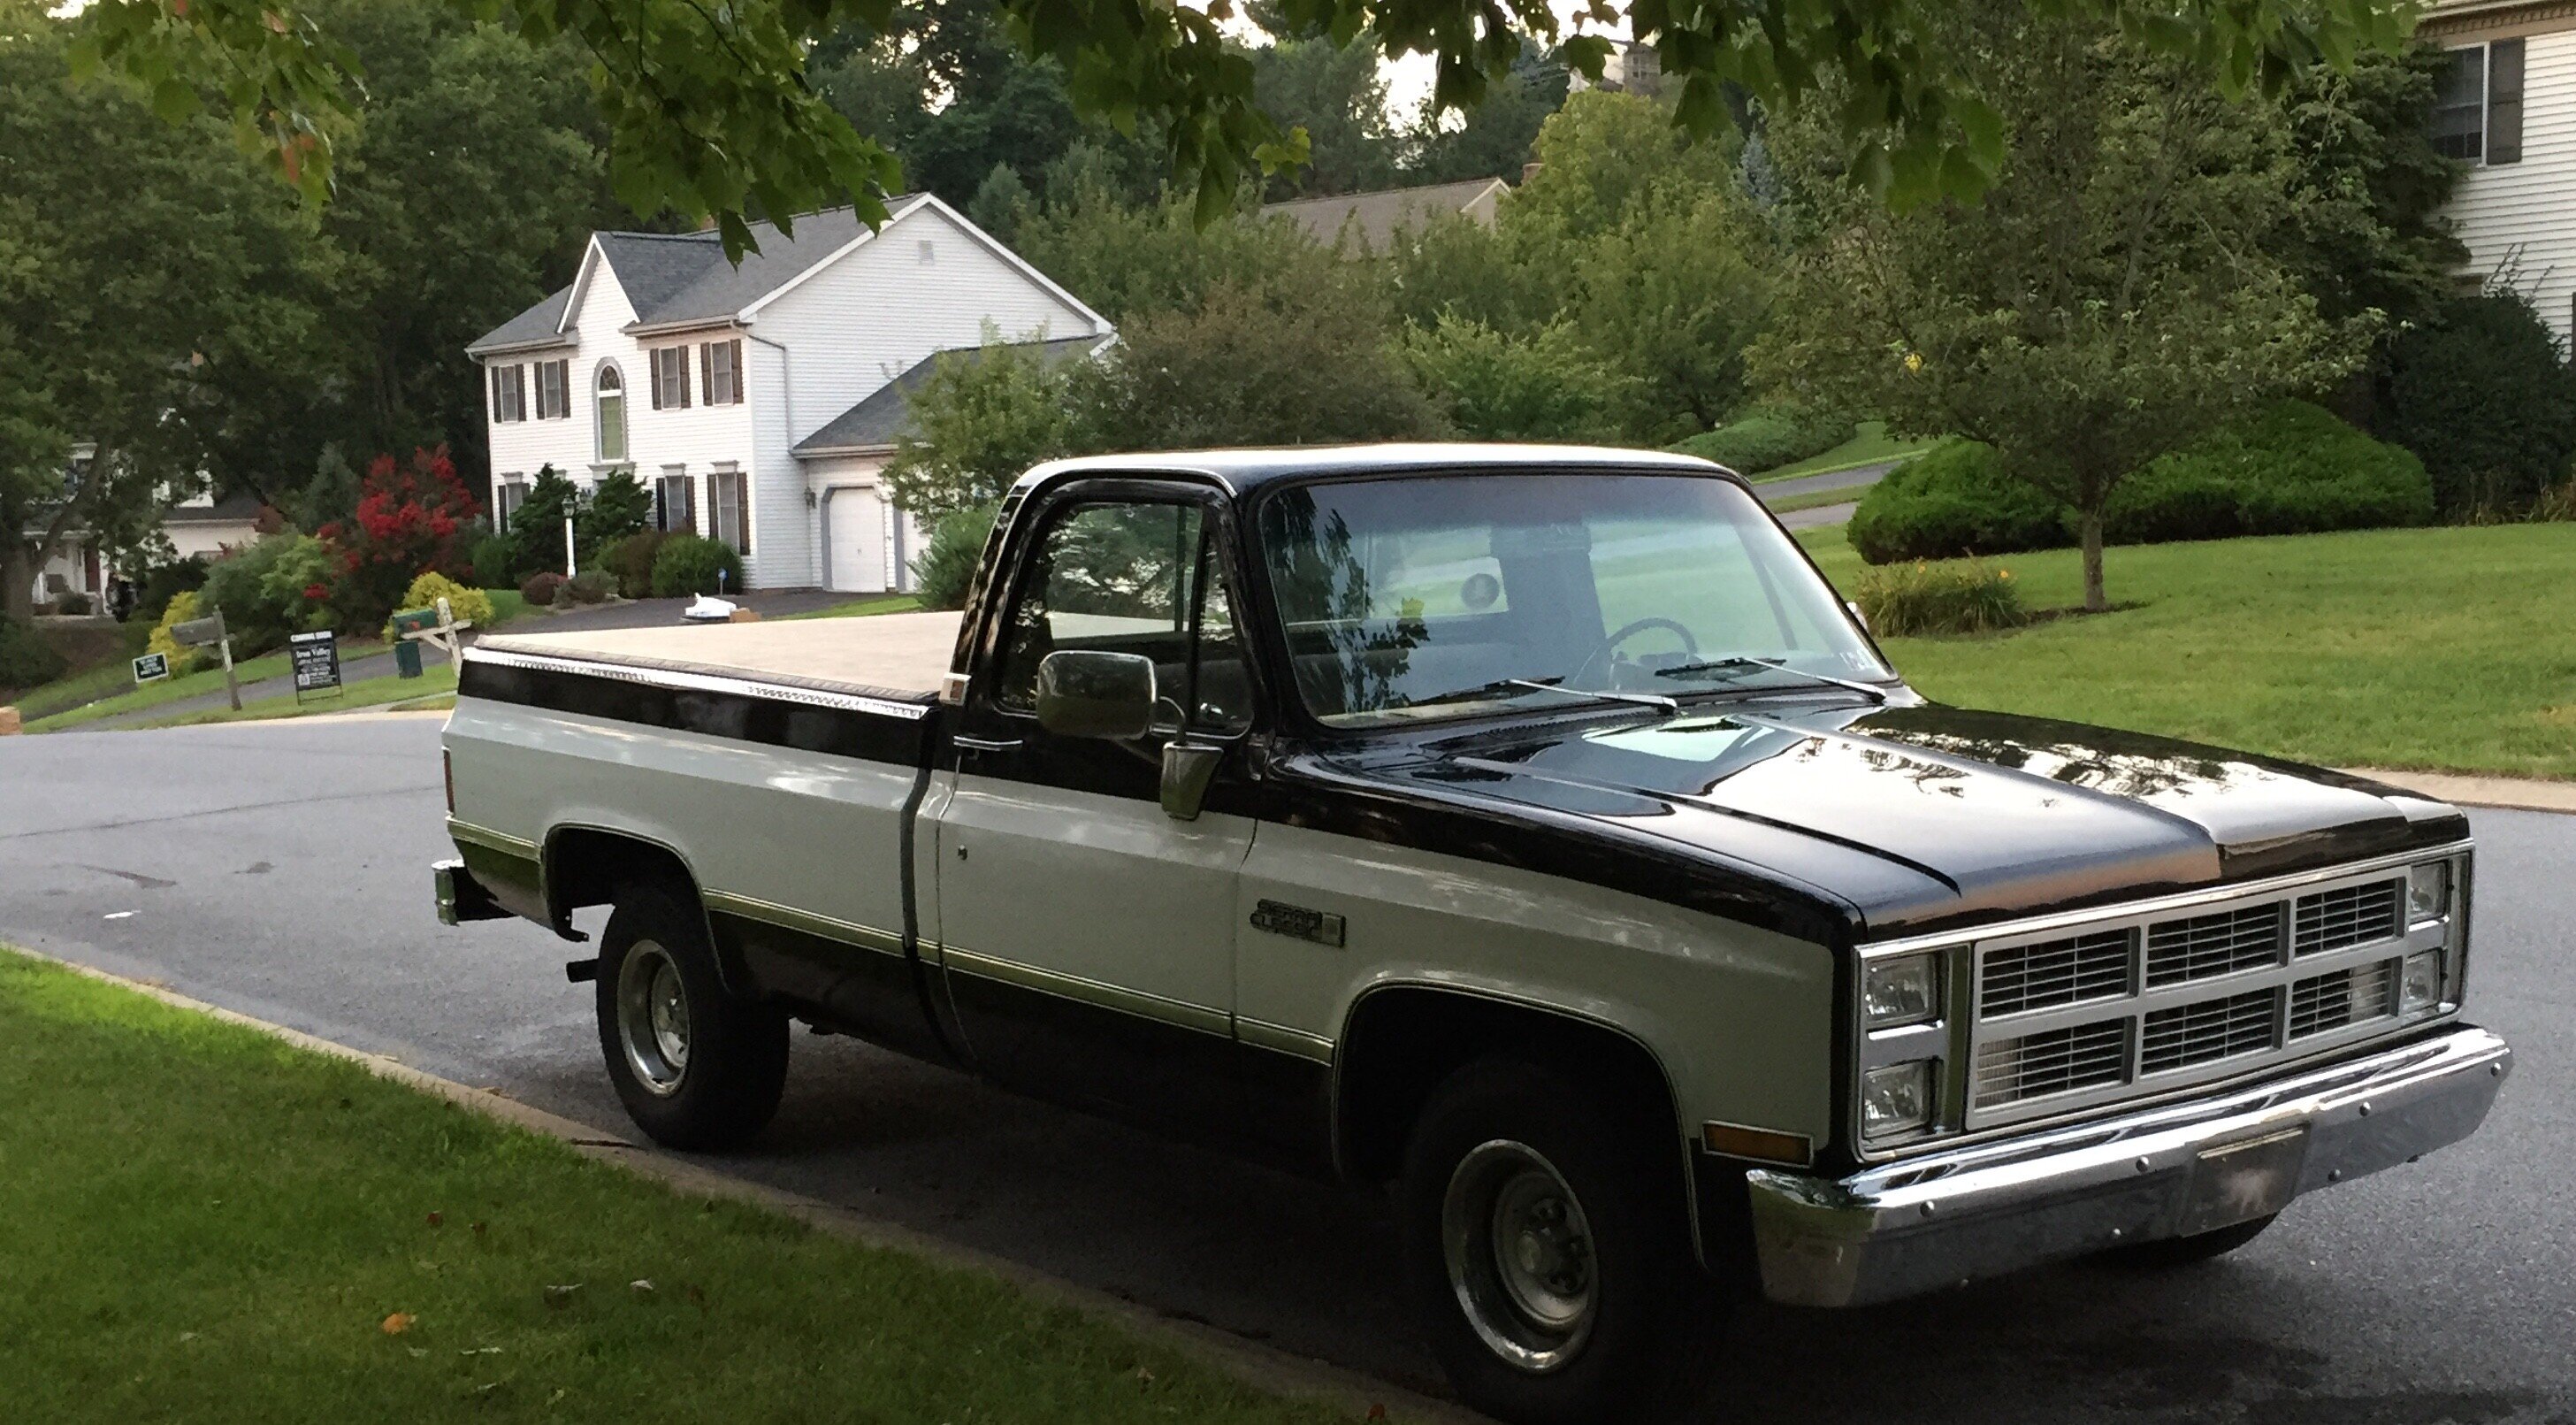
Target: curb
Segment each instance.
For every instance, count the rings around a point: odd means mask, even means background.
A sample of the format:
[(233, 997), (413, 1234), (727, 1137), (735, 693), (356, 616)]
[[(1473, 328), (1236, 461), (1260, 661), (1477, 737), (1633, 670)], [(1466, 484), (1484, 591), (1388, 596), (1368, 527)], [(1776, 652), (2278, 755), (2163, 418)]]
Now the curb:
[(295, 1047), (357, 1064), (381, 1078), (400, 1083), (504, 1123), (559, 1140), (586, 1158), (615, 1165), (686, 1195), (724, 1199), (772, 1210), (835, 1236), (923, 1258), (941, 1266), (998, 1280), (1032, 1295), (1108, 1319), (1138, 1335), (1158, 1339), (1228, 1377), (1268, 1394), (1321, 1400), (1361, 1417), (1392, 1416), (1442, 1425), (1495, 1425), (1486, 1416), (1347, 1369), (1245, 1340), (1213, 1326), (1172, 1317), (1107, 1292), (1073, 1283), (1003, 1257), (966, 1248), (839, 1205), (735, 1177), (489, 1091), (444, 1078), (386, 1056), (354, 1048), (187, 996), (163, 986), (15, 945), (9, 949), (90, 979), (140, 993), (164, 1004), (251, 1029)]
[(2457, 805), (2555, 813), (2576, 813), (2576, 782), (2492, 776), (2430, 773), (2368, 768), (2347, 769), (2356, 775)]

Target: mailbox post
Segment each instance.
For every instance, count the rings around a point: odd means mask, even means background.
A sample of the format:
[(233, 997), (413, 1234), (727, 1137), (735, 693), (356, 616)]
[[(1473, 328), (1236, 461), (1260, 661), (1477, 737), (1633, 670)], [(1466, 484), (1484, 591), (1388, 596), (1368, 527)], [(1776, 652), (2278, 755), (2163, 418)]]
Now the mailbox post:
[(172, 626), (171, 633), (174, 641), (189, 647), (216, 646), (219, 650), (231, 710), (238, 712), (242, 707), (229, 637), (222, 611), (218, 606), (210, 617), (187, 621)]

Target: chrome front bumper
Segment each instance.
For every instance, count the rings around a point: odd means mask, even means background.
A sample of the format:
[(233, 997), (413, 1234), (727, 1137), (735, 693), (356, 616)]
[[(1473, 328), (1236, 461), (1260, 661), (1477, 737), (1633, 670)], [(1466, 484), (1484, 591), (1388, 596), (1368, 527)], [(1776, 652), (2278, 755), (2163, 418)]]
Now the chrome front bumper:
[(2414, 1159), (2465, 1137), (2483, 1121), (2510, 1066), (2510, 1049), (2482, 1028), (2460, 1028), (2435, 1038), (2207, 1098), (1893, 1163), (1835, 1181), (1765, 1169), (1749, 1173), (1753, 1233), (1765, 1294), (1780, 1303), (1841, 1307), (1895, 1299), (2124, 1244), (2190, 1235), (2271, 1213), (2297, 1195)]

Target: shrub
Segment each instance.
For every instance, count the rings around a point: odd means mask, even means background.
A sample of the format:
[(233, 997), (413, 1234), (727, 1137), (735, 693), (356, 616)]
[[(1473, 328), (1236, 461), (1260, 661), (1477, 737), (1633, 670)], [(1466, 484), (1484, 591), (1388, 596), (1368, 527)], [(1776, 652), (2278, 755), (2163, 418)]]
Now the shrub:
[(141, 582), (135, 616), (157, 623), (176, 594), (201, 589), (208, 578), (209, 563), (201, 554), (149, 568)]
[(1397, 340), (1396, 352), (1463, 437), (1482, 440), (1589, 442), (1616, 439), (1641, 385), (1584, 346), (1572, 327), (1560, 321), (1517, 336), (1444, 312), (1430, 330), (1415, 329)]
[(575, 509), (576, 539), (580, 556), (585, 565), (596, 561), (603, 548), (647, 528), (653, 513), (653, 495), (630, 471), (618, 470), (601, 475)]
[(562, 574), (552, 571), (539, 571), (522, 582), (519, 589), (522, 598), (530, 607), (547, 607), (553, 605), (559, 592), (566, 581)]
[(716, 540), (695, 535), (681, 534), (668, 537), (656, 553), (650, 589), (655, 597), (671, 597), (695, 594), (740, 594), (744, 583), (740, 559), (731, 548)]
[(581, 490), (550, 464), (540, 468), (503, 534), (510, 547), (510, 573), (522, 579), (541, 571), (563, 572), (565, 566), (563, 524), (568, 515), (576, 518), (576, 535), (582, 499)]
[(588, 605), (598, 604), (615, 594), (617, 585), (616, 577), (604, 569), (584, 569), (564, 585), (561, 592), (577, 603)]
[(463, 545), (477, 515), (476, 502), (457, 475), (445, 446), (416, 448), (408, 465), (382, 454), (369, 464), (352, 518), (323, 527), (320, 533), (340, 560), (341, 569), (327, 591), (337, 626), (351, 630), (378, 627), (393, 612), (395, 603), (421, 572), (438, 572), (462, 579), (472, 575)]
[(2004, 474), (1991, 447), (1952, 439), (1896, 468), (1864, 494), (1847, 528), (1847, 539), (1866, 561), (1875, 564), (2013, 552), (2066, 545), (2072, 542), (2064, 507), (2034, 487)]
[(508, 540), (499, 534), (485, 534), (473, 544), (470, 557), (475, 583), (481, 588), (507, 588), (512, 586), (511, 549)]
[(922, 553), (912, 563), (919, 599), (924, 609), (950, 610), (963, 608), (983, 547), (998, 516), (998, 504), (988, 504), (957, 510), (941, 518), (932, 530)]
[(1973, 559), (1965, 564), (1934, 565), (1918, 562), (1865, 571), (1856, 589), (1856, 598), (1873, 632), (1886, 636), (1983, 632), (2020, 626), (2029, 620), (2008, 570), (1989, 570)]
[[(477, 629), (486, 629), (494, 622), (495, 610), (489, 595), (480, 589), (466, 587), (432, 571), (416, 578), (395, 606), (394, 613), (433, 608), (442, 596), (448, 600), (451, 615), (460, 622), (469, 622)], [(396, 635), (389, 617), (381, 629), (382, 637), (390, 643)]]
[(63, 655), (28, 625), (0, 616), (0, 688), (13, 689), (33, 688), (62, 676), (68, 664)]
[(165, 654), (173, 677), (192, 671), (202, 660), (201, 650), (178, 644), (170, 632), (173, 626), (199, 618), (199, 593), (193, 590), (183, 590), (172, 595), (146, 641), (145, 651)]
[(92, 610), (92, 602), (87, 594), (74, 591), (59, 595), (54, 602), (54, 612), (59, 615), (72, 616), (88, 615)]
[(1717, 462), (1745, 475), (1760, 473), (1806, 459), (1852, 439), (1857, 423), (1847, 414), (1772, 408), (1752, 410), (1726, 425), (1671, 445), (1673, 451)]
[(611, 543), (599, 556), (599, 565), (615, 577), (618, 595), (631, 600), (651, 596), (654, 561), (666, 536), (659, 532), (646, 529)]
[(2486, 505), (2521, 511), (2564, 475), (2576, 446), (2576, 376), (2565, 363), (2552, 333), (2524, 299), (2510, 291), (2451, 299), (2436, 321), (2403, 334), (2392, 347), (2385, 434), (2420, 457), (2431, 479), (2437, 506), (2446, 518)]
[(2148, 465), (2115, 488), (2105, 508), (2105, 540), (2127, 544), (2416, 525), (2430, 522), (2435, 510), (2433, 487), (2421, 462), (2405, 449), (2377, 441), (2322, 408), (2301, 401), (2279, 401), (2241, 424), (2221, 430)]
[(247, 658), (285, 645), (288, 635), (332, 626), (331, 580), (347, 571), (321, 540), (288, 529), (259, 539), (211, 564), (206, 585), (198, 593), (197, 608), (206, 615), (220, 608), (237, 658)]

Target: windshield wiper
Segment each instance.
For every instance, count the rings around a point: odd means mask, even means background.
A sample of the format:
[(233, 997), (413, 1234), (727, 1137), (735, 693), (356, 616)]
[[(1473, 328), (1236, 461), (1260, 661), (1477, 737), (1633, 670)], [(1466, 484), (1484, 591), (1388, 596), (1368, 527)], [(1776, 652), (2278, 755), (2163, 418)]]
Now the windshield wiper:
[(1531, 690), (1589, 701), (1608, 701), (1652, 707), (1666, 713), (1678, 713), (1681, 707), (1676, 700), (1666, 695), (1566, 688), (1558, 686), (1562, 678), (1542, 680), (1504, 678), (1473, 687), (1455, 690), (1409, 701), (1412, 706), (1471, 700), (1505, 694), (1507, 690)]
[(1875, 685), (1809, 671), (1789, 666), (1784, 659), (1743, 656), (1734, 656), (1675, 665), (1655, 670), (1660, 677), (1685, 677), (1702, 674), (1735, 671), (1761, 670), (1781, 673), (1817, 684), (1839, 687), (1864, 694), (1882, 706), (1888, 701), (1888, 691)]

